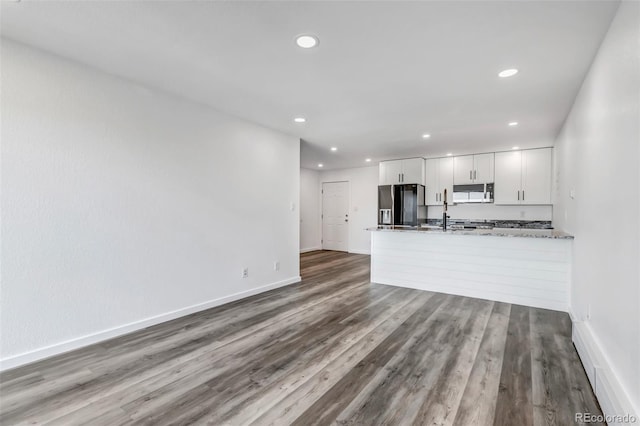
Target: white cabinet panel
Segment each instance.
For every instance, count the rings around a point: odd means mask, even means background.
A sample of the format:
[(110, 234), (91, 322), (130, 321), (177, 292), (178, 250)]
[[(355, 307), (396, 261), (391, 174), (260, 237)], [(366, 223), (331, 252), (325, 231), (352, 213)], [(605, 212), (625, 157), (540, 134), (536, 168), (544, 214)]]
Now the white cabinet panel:
[(413, 158), (409, 159), (402, 160), (402, 170), (401, 174), (402, 179), (402, 183), (409, 184), (419, 184), (424, 185), (424, 174), (425, 160), (422, 158)]
[(385, 161), (380, 163), (379, 168), (380, 172), (380, 176), (379, 185), (388, 185), (397, 184), (401, 183), (402, 165), (402, 160), (394, 160), (390, 161)]
[(536, 149), (523, 151), (522, 164), (522, 181), (521, 204), (551, 204), (551, 184), (552, 172), (551, 168), (552, 162), (551, 148), (546, 149)]
[(452, 203), (453, 179), (453, 169), (454, 165), (453, 158), (449, 157), (445, 158), (439, 158), (426, 160), (426, 205), (443, 205), (444, 197), (444, 189), (447, 188), (447, 202)]
[(456, 185), (465, 184), (469, 184), (473, 183), (474, 157), (473, 155), (468, 155), (464, 156), (457, 156), (453, 158), (453, 180)]
[(495, 153), (495, 185), (494, 200), (495, 204), (551, 204), (552, 153), (550, 148), (519, 151)]
[(474, 172), (473, 176), (474, 180), (474, 183), (490, 183), (494, 182), (494, 153), (487, 153), (481, 154), (474, 155)]
[(441, 158), (439, 165), (439, 176), (440, 204), (443, 204), (443, 199), (444, 189), (448, 190), (447, 191), (447, 202), (451, 205), (453, 198), (454, 170), (454, 163), (453, 158), (450, 157), (446, 158)]
[(426, 164), (425, 201), (426, 205), (438, 205), (438, 198), (439, 189), (438, 191), (439, 171), (439, 163), (440, 159), (426, 159)]
[(486, 183), (490, 183), (494, 182), (494, 153), (487, 153), (485, 154), (477, 154), (473, 155), (457, 156), (453, 158), (453, 182), (457, 185), (463, 184)]
[(413, 158), (409, 159), (384, 161), (379, 164), (379, 185), (412, 184), (419, 184), (424, 185), (425, 163), (423, 158)]
[(494, 200), (494, 204), (520, 204), (520, 199), (522, 164), (522, 151), (515, 151), (513, 152), (501, 152), (495, 154), (495, 177)]

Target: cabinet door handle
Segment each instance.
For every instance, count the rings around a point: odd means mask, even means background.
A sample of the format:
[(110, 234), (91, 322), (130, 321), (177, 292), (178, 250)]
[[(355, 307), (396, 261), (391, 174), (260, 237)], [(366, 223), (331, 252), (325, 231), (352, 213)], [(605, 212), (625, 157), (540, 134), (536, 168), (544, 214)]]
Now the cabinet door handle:
[(402, 173), (402, 181), (404, 184), (404, 173)]
[(524, 202), (525, 198), (525, 192), (526, 191), (522, 190), (522, 199)]
[(400, 174), (398, 174), (398, 181), (400, 184), (401, 181)]
[(520, 191), (518, 190), (517, 192), (518, 196), (518, 200), (520, 200)]
[(468, 179), (472, 180), (473, 179), (472, 176), (472, 172), (470, 169), (470, 178)]
[(477, 178), (477, 170), (474, 170), (474, 180), (478, 179)]

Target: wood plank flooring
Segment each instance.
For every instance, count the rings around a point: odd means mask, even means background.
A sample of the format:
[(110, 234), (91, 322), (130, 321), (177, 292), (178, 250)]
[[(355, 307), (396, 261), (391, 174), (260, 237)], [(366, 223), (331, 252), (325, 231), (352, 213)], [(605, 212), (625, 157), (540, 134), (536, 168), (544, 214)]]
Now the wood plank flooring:
[(175, 425), (198, 424), (225, 425), (315, 425), (338, 424), (378, 425), (573, 425), (575, 412), (601, 413), (571, 340), (571, 323), (566, 313), (443, 294), (375, 284), (369, 282), (369, 256), (322, 251), (301, 255), (302, 282), (162, 324), (147, 329), (0, 374), (0, 424), (105, 425)]

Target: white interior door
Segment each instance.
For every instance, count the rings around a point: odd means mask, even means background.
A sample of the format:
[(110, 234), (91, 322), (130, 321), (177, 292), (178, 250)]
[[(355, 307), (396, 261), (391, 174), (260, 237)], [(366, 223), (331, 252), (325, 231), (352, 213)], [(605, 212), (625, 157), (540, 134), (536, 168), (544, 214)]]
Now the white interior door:
[(325, 250), (348, 251), (349, 199), (349, 182), (330, 182), (328, 183), (323, 183), (322, 196), (322, 246)]

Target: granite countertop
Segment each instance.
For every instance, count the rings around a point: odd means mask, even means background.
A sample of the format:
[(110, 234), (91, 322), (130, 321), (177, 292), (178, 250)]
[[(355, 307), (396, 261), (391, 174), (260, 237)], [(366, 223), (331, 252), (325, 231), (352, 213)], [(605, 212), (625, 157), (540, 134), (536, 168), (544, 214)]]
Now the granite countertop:
[(379, 226), (366, 229), (370, 231), (391, 232), (410, 232), (428, 234), (463, 235), (480, 236), (515, 237), (528, 238), (566, 239), (574, 239), (573, 236), (562, 231), (551, 229), (528, 229), (506, 228), (480, 229), (456, 229), (444, 231), (440, 228), (387, 226)]

